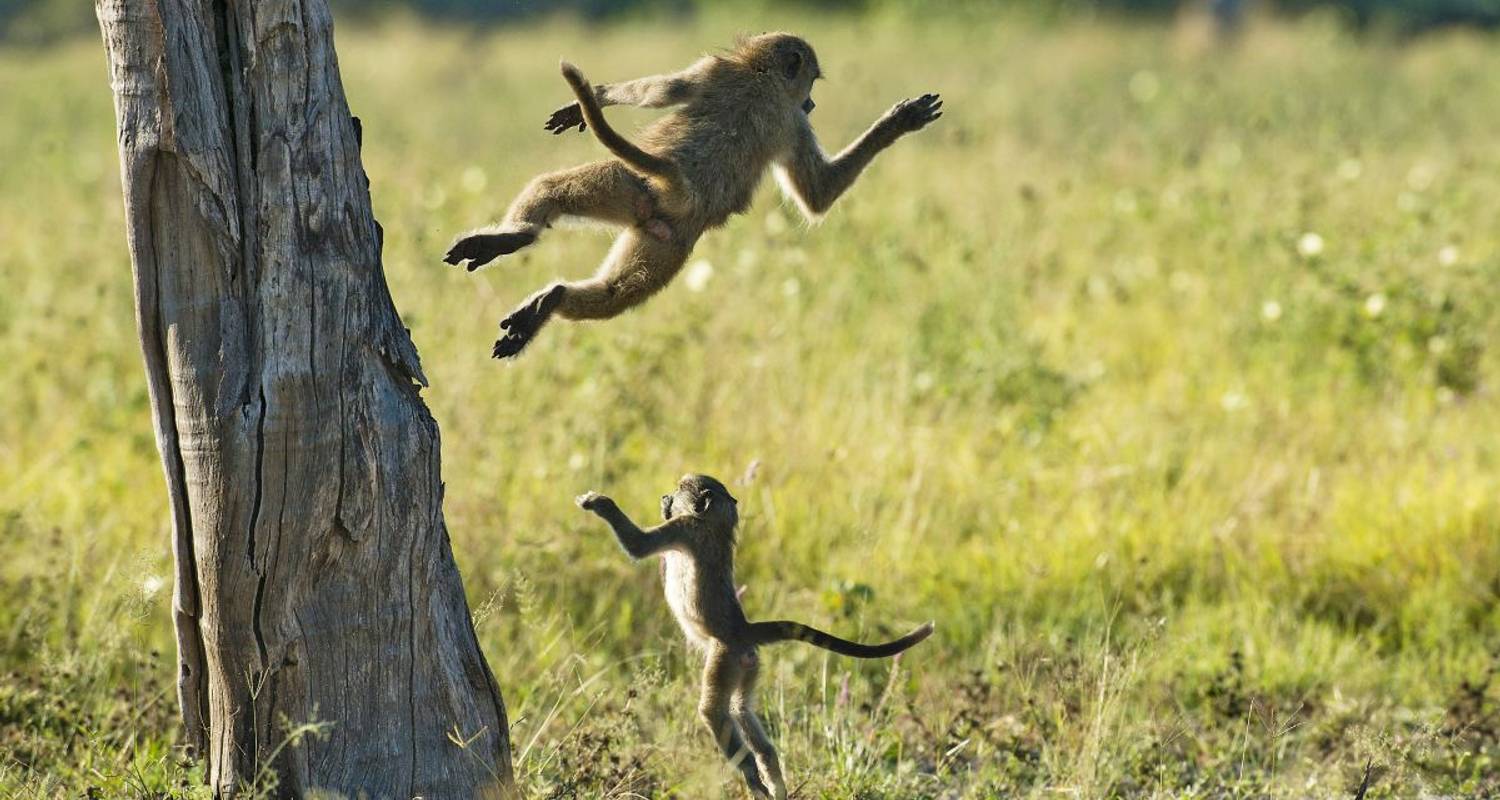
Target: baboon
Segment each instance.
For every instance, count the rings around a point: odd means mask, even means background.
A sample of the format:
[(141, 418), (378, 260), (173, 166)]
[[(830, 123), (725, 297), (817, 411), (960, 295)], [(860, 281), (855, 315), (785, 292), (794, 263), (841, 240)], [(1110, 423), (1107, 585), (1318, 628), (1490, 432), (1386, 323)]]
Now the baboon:
[(610, 498), (591, 491), (576, 498), (577, 505), (599, 516), (611, 526), (621, 546), (632, 559), (662, 555), (665, 598), (690, 645), (706, 656), (698, 711), (724, 756), (737, 766), (753, 794), (759, 797), (786, 798), (786, 787), (777, 753), (754, 710), (755, 686), (760, 667), (758, 647), (782, 641), (800, 641), (844, 655), (862, 658), (892, 657), (927, 638), (935, 629), (931, 621), (892, 641), (875, 645), (852, 642), (792, 621), (748, 622), (734, 585), (733, 561), (738, 503), (721, 482), (706, 475), (683, 475), (674, 491), (660, 498), (663, 524), (643, 531)]
[[(596, 274), (588, 280), (554, 283), (531, 296), (501, 322), (502, 335), (492, 350), (496, 359), (518, 355), (555, 312), (570, 320), (606, 320), (646, 300), (676, 276), (701, 234), (747, 209), (767, 166), (774, 166), (781, 188), (814, 221), (850, 186), (878, 152), (941, 116), (941, 101), (936, 93), (898, 102), (851, 145), (830, 159), (821, 149), (809, 123), (812, 84), (822, 76), (815, 53), (803, 39), (785, 32), (745, 37), (728, 53), (706, 56), (678, 73), (591, 87), (579, 70), (564, 61), (560, 68), (578, 100), (555, 111), (543, 127), (555, 133), (589, 127), (616, 158), (537, 176), (515, 199), (501, 224), (462, 235), (444, 256), (448, 264), (464, 263), (471, 270), (536, 242), (541, 233), (562, 217), (586, 218), (624, 227)], [(679, 108), (644, 130), (639, 147), (615, 132), (604, 119), (600, 106), (616, 104)]]

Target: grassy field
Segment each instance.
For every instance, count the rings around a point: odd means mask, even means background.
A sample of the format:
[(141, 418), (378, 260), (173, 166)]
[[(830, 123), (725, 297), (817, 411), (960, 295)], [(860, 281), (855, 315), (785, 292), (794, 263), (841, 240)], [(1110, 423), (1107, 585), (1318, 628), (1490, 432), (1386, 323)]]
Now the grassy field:
[[(1454, 34), (1403, 45), (1352, 39), (1317, 21), (1256, 27), (1236, 50), (1211, 51), (1185, 29), (1085, 22), (1045, 28), (1020, 20), (908, 22), (879, 17), (703, 18), (679, 28), (635, 22), (598, 30), (567, 24), (479, 34), (403, 21), (339, 31), (339, 53), (386, 239), (387, 275), (433, 384), (425, 394), (446, 436), (447, 517), (484, 649), (506, 693), (518, 772), (533, 797), (741, 797), (693, 715), (696, 672), (661, 600), (655, 566), (631, 563), (571, 497), (600, 488), (640, 518), (684, 470), (734, 480), (745, 519), (739, 565), (751, 617), (788, 616), (870, 639), (936, 618), (939, 634), (898, 662), (859, 663), (790, 645), (769, 654), (764, 706), (799, 798), (1353, 796), (1369, 765), (1369, 797), (1500, 795), (1500, 326), (1500, 51), (1495, 40)], [(203, 796), (195, 771), (175, 754), (166, 501), (134, 331), (110, 98), (100, 44), (87, 39), (42, 50), (0, 49), (0, 380), (0, 796)], [(700, 243), (692, 272), (639, 312), (601, 326), (555, 324), (511, 367), (487, 358), (498, 319), (547, 278), (590, 272), (608, 243), (599, 233), (562, 231), (525, 256), (470, 276), (437, 261), (453, 233), (493, 219), (532, 173), (601, 156), (591, 136), (545, 136), (540, 123), (566, 97), (554, 65), (565, 54), (602, 82), (671, 68), (748, 28), (795, 27), (817, 44), (827, 75), (814, 121), (827, 147), (840, 147), (900, 97), (942, 91), (945, 118), (886, 153), (820, 227), (808, 228), (768, 188), (750, 212)], [(627, 130), (651, 112), (610, 111)]]

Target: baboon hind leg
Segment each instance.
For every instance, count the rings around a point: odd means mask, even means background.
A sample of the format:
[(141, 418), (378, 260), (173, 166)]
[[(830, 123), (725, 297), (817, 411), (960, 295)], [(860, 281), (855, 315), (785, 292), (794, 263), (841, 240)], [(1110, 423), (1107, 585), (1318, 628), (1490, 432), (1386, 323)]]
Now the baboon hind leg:
[(736, 657), (721, 648), (709, 653), (703, 674), (702, 692), (698, 709), (699, 714), (726, 759), (741, 772), (754, 797), (772, 797), (771, 793), (760, 779), (752, 752), (745, 745), (731, 715), (732, 698), (739, 681), (740, 666)]
[(452, 265), (468, 260), (467, 269), (472, 271), (497, 257), (512, 253), (535, 242), (542, 232), (564, 216), (584, 218), (626, 226), (642, 225), (659, 238), (671, 232), (656, 216), (656, 204), (643, 179), (629, 171), (617, 161), (603, 161), (545, 174), (532, 180), (514, 200), (501, 223), (466, 234), (453, 243), (444, 260)]
[(620, 234), (595, 276), (587, 280), (555, 284), (531, 296), (501, 322), (502, 335), (495, 344), (492, 355), (497, 358), (508, 358), (517, 355), (550, 319), (554, 312), (569, 320), (596, 320), (609, 319), (641, 303), (669, 282), (681, 268), (690, 251), (690, 246), (676, 241), (663, 241), (637, 227), (627, 229)]
[(643, 302), (669, 283), (681, 269), (690, 252), (690, 246), (678, 241), (663, 241), (634, 227), (621, 233), (595, 276), (587, 280), (564, 284), (565, 291), (557, 310), (564, 318), (572, 320), (608, 320)]
[(770, 795), (777, 800), (785, 800), (787, 791), (777, 751), (755, 712), (755, 689), (760, 667), (758, 655), (752, 651), (740, 656), (739, 680), (731, 698), (731, 714), (754, 758), (762, 782), (770, 787)]

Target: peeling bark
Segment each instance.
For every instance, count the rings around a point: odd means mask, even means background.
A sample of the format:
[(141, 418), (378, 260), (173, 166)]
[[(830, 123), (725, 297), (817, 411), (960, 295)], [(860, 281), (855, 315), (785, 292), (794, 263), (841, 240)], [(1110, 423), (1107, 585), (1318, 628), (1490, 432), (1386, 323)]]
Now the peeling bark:
[[(360, 158), (358, 123), (349, 114), (337, 69), (326, 0), (97, 0), (115, 100), (139, 332), (172, 511), (179, 699), (189, 747), (203, 760), (215, 795), (236, 796), (271, 774), (279, 796), (302, 796), (317, 788), (355, 797), (471, 797), (509, 790), (511, 775), (507, 720), (498, 687), (480, 652), (443, 521), (439, 432), (418, 391), (426, 383), (414, 346), (391, 301), (380, 260), (381, 240)], [(284, 747), (290, 725), (331, 722), (326, 734)]]

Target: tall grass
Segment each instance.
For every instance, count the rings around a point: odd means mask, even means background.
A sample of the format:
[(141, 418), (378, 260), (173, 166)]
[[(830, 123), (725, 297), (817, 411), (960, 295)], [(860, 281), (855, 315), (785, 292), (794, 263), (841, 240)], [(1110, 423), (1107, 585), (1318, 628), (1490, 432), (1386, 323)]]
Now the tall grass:
[[(1497, 363), (1500, 54), (1491, 40), (1456, 34), (1401, 48), (1351, 40), (1319, 22), (1254, 29), (1236, 50), (1208, 51), (1181, 30), (1099, 23), (1040, 29), (1006, 18), (969, 26), (875, 14), (863, 17), (702, 17), (687, 26), (558, 24), (477, 35), (405, 20), (339, 31), (339, 54), (386, 240), (387, 275), (433, 384), (425, 394), (446, 436), (447, 517), (485, 651), (505, 691), (520, 777), (536, 796), (713, 796), (737, 791), (693, 716), (696, 669), (673, 630), (651, 566), (631, 564), (570, 499), (584, 488), (606, 490), (638, 517), (687, 469), (735, 480), (745, 518), (739, 567), (751, 616), (786, 615), (872, 639), (934, 617), (939, 634), (897, 662), (858, 663), (791, 646), (768, 655), (763, 702), (800, 797), (1348, 796), (1372, 764), (1371, 796), (1498, 793), (1500, 730), (1500, 407), (1493, 389)], [(108, 85), (98, 43), (85, 40), (47, 50), (0, 49), (0, 272), (0, 530), (0, 793), (198, 796), (194, 771), (173, 753), (166, 507), (135, 341)], [(438, 263), (452, 234), (495, 217), (532, 173), (602, 156), (590, 136), (545, 136), (540, 122), (567, 97), (554, 65), (565, 54), (601, 81), (664, 70), (751, 29), (802, 30), (826, 66), (814, 125), (833, 149), (898, 98), (938, 90), (947, 102), (943, 120), (885, 153), (823, 225), (809, 229), (771, 194), (698, 246), (700, 290), (679, 281), (639, 312), (603, 325), (553, 325), (514, 366), (487, 359), (496, 320), (546, 279), (588, 273), (607, 247), (600, 235), (561, 230), (528, 254), (471, 276)], [(627, 130), (651, 112), (610, 110)]]

